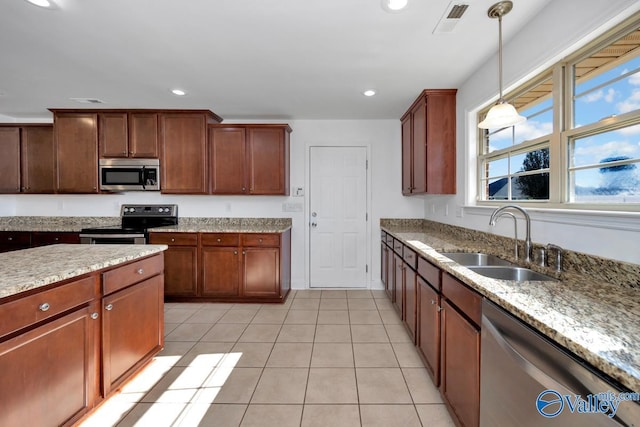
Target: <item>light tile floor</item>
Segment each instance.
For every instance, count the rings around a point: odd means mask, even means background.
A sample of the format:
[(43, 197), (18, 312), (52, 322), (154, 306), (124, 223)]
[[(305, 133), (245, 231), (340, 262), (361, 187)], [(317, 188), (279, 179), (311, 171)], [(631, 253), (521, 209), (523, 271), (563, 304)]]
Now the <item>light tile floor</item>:
[(286, 302), (280, 305), (243, 304), (169, 303), (165, 305), (165, 348), (146, 368), (83, 423), (83, 427), (106, 426), (259, 426), (263, 427), (310, 426), (422, 426), (437, 427), (454, 425), (416, 350), (384, 291), (353, 290), (308, 290), (292, 292)]

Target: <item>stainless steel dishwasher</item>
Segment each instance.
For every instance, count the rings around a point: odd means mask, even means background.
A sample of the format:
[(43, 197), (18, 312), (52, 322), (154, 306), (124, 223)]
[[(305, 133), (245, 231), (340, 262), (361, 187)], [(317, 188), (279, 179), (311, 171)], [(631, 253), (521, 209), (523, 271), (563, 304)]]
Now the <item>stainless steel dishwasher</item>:
[(640, 406), (637, 393), (631, 393), (604, 376), (590, 366), (485, 298), (483, 302), (481, 340), (481, 376), (480, 427), (493, 427), (574, 426), (578, 427), (603, 426), (640, 426)]

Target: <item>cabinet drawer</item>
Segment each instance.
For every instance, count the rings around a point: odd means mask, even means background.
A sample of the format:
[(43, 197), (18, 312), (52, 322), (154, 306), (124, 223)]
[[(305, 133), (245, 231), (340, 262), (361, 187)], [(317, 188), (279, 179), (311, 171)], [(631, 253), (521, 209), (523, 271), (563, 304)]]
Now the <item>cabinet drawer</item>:
[(196, 246), (197, 244), (198, 237), (197, 233), (167, 233), (162, 232), (158, 233), (150, 233), (149, 239), (149, 243), (152, 244), (180, 245), (185, 246)]
[(79, 233), (73, 232), (33, 232), (31, 245), (35, 247), (36, 246), (42, 246), (61, 243), (70, 244), (79, 244), (80, 242)]
[(78, 280), (16, 300), (0, 305), (0, 337), (11, 333), (68, 310), (86, 303), (96, 298), (97, 294), (96, 284), (98, 276), (93, 276)]
[(403, 247), (404, 245), (398, 240), (393, 239), (393, 248), (396, 253), (401, 256), (402, 256), (403, 252)]
[(429, 262), (423, 258), (419, 257), (418, 260), (418, 265), (417, 269), (420, 276), (425, 280), (434, 288), (440, 292), (441, 289), (440, 269)]
[(159, 254), (148, 258), (133, 262), (106, 272), (102, 273), (103, 285), (103, 294), (107, 295), (121, 289), (156, 275), (162, 273), (164, 269), (164, 261), (163, 254)]
[(280, 245), (280, 236), (277, 234), (242, 234), (241, 236), (242, 246), (263, 246), (272, 247)]
[(387, 234), (386, 237), (386, 244), (391, 247), (393, 247), (393, 243), (394, 241), (393, 237), (389, 234)]
[(15, 232), (5, 231), (0, 233), (0, 243), (11, 245), (29, 245), (31, 241), (31, 236), (30, 232)]
[(417, 266), (417, 256), (416, 252), (412, 250), (405, 246), (403, 250), (403, 259), (407, 265), (409, 265), (411, 268), (415, 270)]
[(481, 311), (482, 299), (481, 295), (468, 287), (447, 273), (442, 274), (442, 294), (458, 308), (470, 319), (478, 325), (481, 323)]
[(203, 246), (239, 246), (239, 235), (236, 233), (203, 233), (201, 236)]

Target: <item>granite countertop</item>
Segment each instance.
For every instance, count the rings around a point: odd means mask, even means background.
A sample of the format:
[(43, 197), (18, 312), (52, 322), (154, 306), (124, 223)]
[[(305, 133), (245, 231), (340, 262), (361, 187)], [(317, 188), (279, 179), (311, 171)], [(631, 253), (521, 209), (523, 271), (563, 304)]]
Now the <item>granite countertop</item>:
[(167, 245), (87, 245), (58, 244), (4, 253), (0, 253), (0, 298), (2, 298), (102, 269), (161, 252), (167, 249)]
[[(150, 228), (150, 231), (157, 232), (242, 232), (265, 233), (281, 233), (291, 228), (292, 222), (291, 218), (218, 218), (196, 217), (180, 217), (178, 225), (174, 226)], [(20, 216), (16, 217), (0, 217), (0, 231), (76, 232), (80, 232), (84, 228), (112, 226), (121, 226), (121, 217), (51, 217)]]
[(149, 231), (156, 232), (225, 232), (244, 233), (248, 232), (255, 233), (281, 233), (291, 228), (292, 220), (289, 218), (190, 218), (180, 218), (179, 225), (153, 228)]
[(492, 279), (478, 274), (440, 254), (439, 252), (473, 252), (477, 251), (492, 253), (485, 247), (479, 248), (476, 242), (465, 242), (437, 232), (412, 231), (410, 227), (381, 226), (381, 228), (413, 249), (425, 258), (536, 329), (635, 392), (640, 392), (640, 300), (636, 289), (605, 282), (583, 275), (568, 272), (557, 276), (559, 281), (518, 282)]

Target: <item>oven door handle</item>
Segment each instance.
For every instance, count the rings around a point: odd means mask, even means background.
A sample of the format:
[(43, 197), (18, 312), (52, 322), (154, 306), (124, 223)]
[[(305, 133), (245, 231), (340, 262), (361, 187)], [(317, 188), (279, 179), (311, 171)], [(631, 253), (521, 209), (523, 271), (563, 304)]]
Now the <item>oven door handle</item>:
[(141, 170), (140, 171), (140, 180), (143, 190), (147, 189), (146, 188), (146, 175), (145, 166), (143, 165)]
[(99, 239), (106, 238), (143, 238), (145, 237), (144, 233), (128, 234), (124, 233), (126, 234), (80, 234), (79, 237), (82, 238), (101, 238)]

